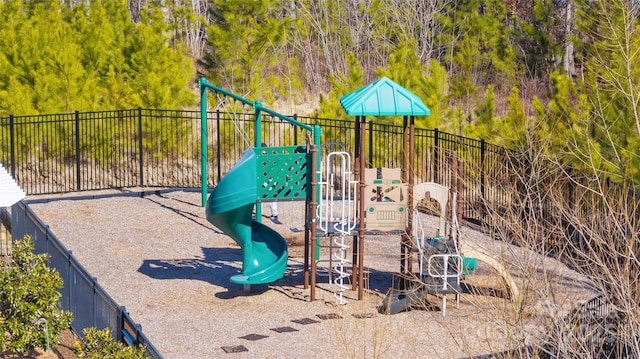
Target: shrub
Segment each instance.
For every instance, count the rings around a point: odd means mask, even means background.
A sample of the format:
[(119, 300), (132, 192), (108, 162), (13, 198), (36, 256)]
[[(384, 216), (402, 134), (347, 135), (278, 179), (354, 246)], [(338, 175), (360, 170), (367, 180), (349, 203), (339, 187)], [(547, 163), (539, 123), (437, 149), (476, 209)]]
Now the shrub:
[(63, 282), (58, 272), (54, 269), (47, 266), (48, 258), (46, 254), (33, 254), (34, 247), (33, 240), (30, 236), (26, 236), (22, 239), (14, 242), (11, 260), (0, 262), (0, 325), (4, 335), (0, 337), (0, 350), (20, 354), (35, 348), (45, 348), (52, 343), (57, 343), (59, 334), (65, 329), (69, 328), (72, 318), (72, 314), (59, 308), (58, 304), (61, 295), (57, 290), (63, 287)]
[(94, 327), (84, 329), (85, 342), (77, 342), (75, 346), (76, 353), (80, 359), (100, 359), (104, 358), (119, 359), (145, 359), (150, 357), (146, 355), (144, 346), (128, 346), (124, 343), (115, 341), (112, 336), (109, 327), (99, 331)]

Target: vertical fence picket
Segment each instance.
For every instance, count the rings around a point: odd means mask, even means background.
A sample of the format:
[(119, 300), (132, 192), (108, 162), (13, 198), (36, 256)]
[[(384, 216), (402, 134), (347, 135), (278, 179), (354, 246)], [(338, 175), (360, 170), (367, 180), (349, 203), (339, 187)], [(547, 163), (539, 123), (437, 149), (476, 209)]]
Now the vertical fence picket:
[(144, 161), (143, 138), (142, 114), (142, 108), (138, 107), (137, 115), (138, 131), (138, 141), (139, 163), (139, 186), (144, 187)]
[(15, 118), (13, 114), (11, 114), (10, 117), (10, 149), (11, 167), (10, 165), (11, 170), (11, 174), (15, 179), (16, 175), (16, 169), (15, 162), (16, 164), (15, 147)]
[[(293, 126), (293, 138), (294, 144), (298, 144), (298, 126)], [(298, 121), (298, 115), (294, 113), (293, 118), (296, 121)]]
[(433, 181), (437, 183), (441, 182), (440, 181), (439, 169), (440, 155), (439, 133), (439, 129), (436, 128), (434, 131), (434, 146), (433, 153), (434, 151), (433, 162)]
[(217, 182), (218, 184), (221, 179), (222, 175), (221, 162), (221, 130), (220, 123), (221, 119), (220, 114), (220, 110), (216, 110), (216, 151), (217, 169), (217, 173), (216, 184)]
[(75, 162), (76, 182), (75, 184), (77, 192), (82, 190), (81, 183), (81, 161), (80, 130), (80, 125), (79, 112), (77, 109), (74, 114), (75, 114), (74, 118), (75, 122)]
[(486, 143), (484, 139), (480, 139), (480, 191), (481, 197), (480, 214), (481, 218), (485, 218), (486, 204), (485, 206), (486, 200), (486, 170), (485, 165), (486, 161), (485, 157), (486, 153)]

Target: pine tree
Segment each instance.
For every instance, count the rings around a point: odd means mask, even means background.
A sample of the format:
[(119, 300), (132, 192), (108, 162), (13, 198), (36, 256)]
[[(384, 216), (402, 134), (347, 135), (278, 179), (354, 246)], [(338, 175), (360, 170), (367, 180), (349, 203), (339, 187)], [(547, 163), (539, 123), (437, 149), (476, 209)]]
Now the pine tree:
[(134, 24), (130, 19), (129, 13), (125, 1), (110, 1), (96, 0), (76, 6), (73, 10), (73, 16), (70, 20), (78, 36), (82, 54), (82, 62), (88, 74), (88, 80), (95, 84), (95, 90), (93, 94), (98, 108), (114, 109), (119, 108), (129, 108), (142, 105), (133, 101), (132, 90), (127, 81), (133, 76), (125, 60), (124, 45), (133, 32)]
[(466, 136), (484, 139), (490, 142), (495, 142), (499, 137), (497, 125), (498, 125), (498, 119), (496, 113), (496, 108), (494, 88), (492, 85), (489, 85), (485, 94), (485, 98), (484, 103), (479, 104), (478, 107), (475, 111), (476, 121), (472, 124), (466, 124), (464, 131)]
[(527, 70), (529, 76), (534, 78), (547, 77), (551, 71), (555, 70), (556, 59), (562, 55), (562, 40), (559, 35), (562, 24), (559, 15), (557, 0), (555, 1), (536, 0), (532, 9), (531, 18), (518, 21), (521, 31), (515, 31), (514, 40), (522, 49), (520, 56), (524, 66)]
[(593, 142), (590, 152), (585, 152), (602, 159), (602, 168), (594, 168), (605, 171), (611, 177), (619, 181), (633, 180), (636, 185), (640, 184), (640, 158), (639, 154), (640, 136), (640, 55), (640, 36), (637, 5), (624, 1), (598, 1), (577, 1), (577, 26), (583, 41), (577, 45), (587, 60), (583, 61), (584, 71), (584, 94), (589, 105), (588, 122), (582, 129), (587, 143)]
[[(11, 96), (12, 91), (24, 92), (25, 87), (31, 90), (30, 105), (12, 105), (8, 97), (7, 98), (8, 105), (4, 105), (5, 109), (32, 109), (36, 112), (63, 112), (84, 106), (92, 101), (83, 93), (85, 73), (80, 61), (81, 55), (75, 41), (73, 32), (66, 20), (69, 11), (57, 2), (18, 2), (5, 2), (1, 5), (6, 12), (8, 20), (2, 27), (5, 32), (3, 38), (4, 60), (0, 62), (10, 71), (4, 81), (0, 81), (0, 90), (9, 92), (4, 96)], [(14, 81), (9, 81), (9, 77), (13, 77)]]
[[(396, 50), (390, 55), (388, 67), (379, 68), (377, 72), (379, 78), (385, 76), (397, 83), (421, 98), (423, 94), (419, 93), (422, 88), (422, 81), (427, 72), (417, 55), (415, 49), (415, 42), (401, 42)], [(382, 118), (378, 120), (387, 123), (401, 123), (397, 119), (389, 118)], [(422, 117), (416, 119), (419, 126), (427, 121)]]
[(508, 106), (508, 111), (502, 119), (501, 124), (498, 123), (501, 121), (494, 121), (495, 127), (492, 131), (492, 137), (490, 137), (490, 141), (497, 144), (502, 144), (508, 148), (526, 151), (526, 147), (528, 143), (532, 143), (531, 138), (528, 138), (532, 129), (531, 122), (525, 111), (525, 105), (520, 96), (520, 92), (517, 87), (513, 87), (507, 100)]
[(272, 0), (219, 0), (213, 2), (210, 12), (214, 22), (208, 27), (210, 51), (206, 54), (203, 63), (208, 73), (207, 76), (211, 82), (232, 92), (251, 99), (259, 99), (266, 104), (272, 102), (274, 98), (268, 78), (274, 65), (279, 59), (279, 54), (277, 50), (284, 40), (287, 21), (278, 14), (281, 10), (279, 2)]
[(431, 114), (424, 121), (418, 123), (425, 128), (437, 128), (441, 127), (448, 128), (450, 119), (454, 117), (448, 104), (449, 96), (449, 81), (446, 70), (436, 59), (431, 59), (427, 65), (425, 74), (420, 85), (420, 91), (417, 92), (424, 102), (429, 107)]
[(451, 95), (464, 101), (468, 101), (478, 94), (479, 88), (491, 83), (507, 86), (512, 84), (516, 72), (515, 53), (509, 41), (510, 30), (505, 26), (506, 12), (504, 2), (496, 0), (488, 1), (469, 0), (448, 3), (441, 20), (445, 28), (438, 41), (445, 50), (444, 62), (448, 67), (452, 77)]
[(26, 83), (27, 71), (21, 55), (23, 40), (19, 34), (26, 25), (27, 27), (28, 15), (22, 9), (22, 3), (19, 1), (12, 1), (8, 2), (0, 2), (0, 11), (3, 15), (3, 21), (0, 21), (0, 61), (0, 115), (5, 115), (19, 113), (35, 113), (33, 94), (28, 83)]
[(167, 31), (168, 27), (161, 9), (154, 5), (152, 5), (141, 12), (141, 19), (127, 39), (124, 51), (124, 57), (129, 71), (129, 80), (133, 102), (141, 106), (151, 108), (178, 108), (195, 102), (196, 98), (195, 93), (189, 89), (189, 84), (195, 83), (193, 63), (183, 52), (180, 46), (175, 50), (170, 47), (170, 38)]

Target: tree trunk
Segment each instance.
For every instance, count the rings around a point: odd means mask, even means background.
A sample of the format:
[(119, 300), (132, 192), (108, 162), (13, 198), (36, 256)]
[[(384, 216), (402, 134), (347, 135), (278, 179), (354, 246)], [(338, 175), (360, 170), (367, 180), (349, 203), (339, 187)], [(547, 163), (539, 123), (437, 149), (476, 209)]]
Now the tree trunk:
[(565, 47), (564, 64), (563, 64), (565, 73), (570, 76), (575, 76), (574, 55), (574, 47), (571, 38), (573, 34), (574, 20), (574, 11), (573, 0), (566, 0), (566, 11), (565, 34)]

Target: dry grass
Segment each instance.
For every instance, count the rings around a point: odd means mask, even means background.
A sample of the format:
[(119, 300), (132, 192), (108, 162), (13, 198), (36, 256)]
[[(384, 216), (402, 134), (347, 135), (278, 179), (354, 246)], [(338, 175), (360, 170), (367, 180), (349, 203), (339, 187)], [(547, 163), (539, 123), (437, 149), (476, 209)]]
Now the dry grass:
[[(292, 356), (299, 358), (335, 357), (344, 358), (400, 358), (404, 357), (453, 358), (488, 354), (539, 341), (550, 316), (565, 316), (578, 301), (589, 299), (594, 295), (586, 280), (551, 258), (543, 258), (528, 250), (498, 242), (474, 230), (462, 228), (463, 239), (485, 247), (506, 263), (526, 295), (526, 303), (513, 303), (505, 298), (506, 289), (497, 274), (491, 268), (480, 266), (476, 274), (464, 279), (468, 292), (463, 293), (458, 308), (450, 295), (446, 318), (438, 309), (442, 301), (435, 297), (421, 310), (414, 310), (391, 316), (380, 314), (378, 309), (400, 263), (400, 240), (398, 236), (368, 236), (365, 241), (365, 266), (371, 270), (370, 287), (362, 301), (355, 300), (355, 291), (344, 292), (349, 304), (339, 307), (333, 294), (336, 288), (320, 277), (316, 301), (309, 302), (309, 290), (302, 287), (303, 202), (282, 202), (279, 207), (281, 225), (265, 222), (285, 237), (291, 246), (287, 273), (282, 280), (266, 286), (254, 286), (249, 294), (229, 282), (229, 277), (239, 271), (241, 256), (238, 246), (206, 221), (198, 193), (172, 192), (148, 195), (143, 198), (119, 196), (117, 191), (107, 195), (85, 200), (61, 199), (31, 206), (34, 210), (119, 304), (124, 305), (152, 342), (166, 358), (205, 358), (226, 356), (223, 348), (243, 346), (247, 351), (232, 355), (237, 358)], [(338, 314), (342, 319), (320, 319), (323, 314)], [(294, 331), (279, 333), (272, 329), (290, 326)], [(266, 336), (259, 340), (242, 339), (251, 334)], [(293, 322), (305, 318), (316, 321), (306, 325)]]

